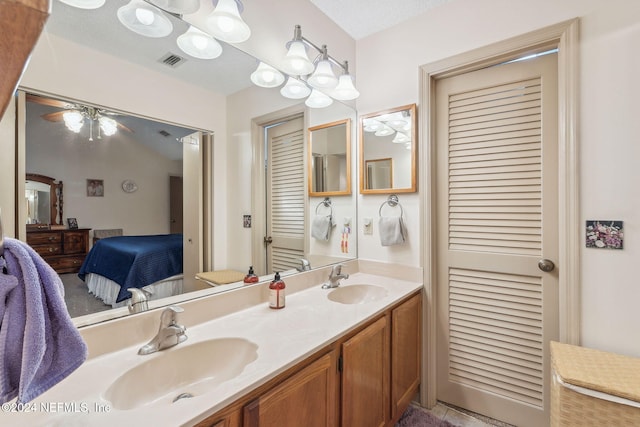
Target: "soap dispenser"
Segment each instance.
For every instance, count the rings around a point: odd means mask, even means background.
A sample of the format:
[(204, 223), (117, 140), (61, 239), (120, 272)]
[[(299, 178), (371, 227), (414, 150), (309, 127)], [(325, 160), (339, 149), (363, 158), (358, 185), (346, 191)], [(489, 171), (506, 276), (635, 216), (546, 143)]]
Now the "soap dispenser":
[(273, 281), (269, 285), (269, 307), (273, 309), (279, 309), (284, 308), (285, 304), (285, 283), (281, 280), (279, 272), (276, 272)]
[(247, 274), (244, 278), (243, 283), (248, 284), (257, 283), (259, 280), (258, 276), (255, 274), (252, 266), (250, 266)]

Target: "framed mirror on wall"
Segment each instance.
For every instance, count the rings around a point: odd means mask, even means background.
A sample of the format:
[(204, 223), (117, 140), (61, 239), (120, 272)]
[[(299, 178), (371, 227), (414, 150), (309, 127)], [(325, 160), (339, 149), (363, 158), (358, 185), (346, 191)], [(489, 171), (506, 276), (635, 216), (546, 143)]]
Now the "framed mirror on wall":
[(417, 135), (416, 104), (412, 104), (391, 109), (372, 113), (360, 116), (358, 132), (360, 151), (360, 194), (408, 193), (416, 191), (417, 171)]
[(351, 119), (346, 119), (314, 126), (308, 129), (308, 172), (309, 196), (324, 196), (347, 195), (351, 194), (351, 169), (350, 165), (351, 139)]

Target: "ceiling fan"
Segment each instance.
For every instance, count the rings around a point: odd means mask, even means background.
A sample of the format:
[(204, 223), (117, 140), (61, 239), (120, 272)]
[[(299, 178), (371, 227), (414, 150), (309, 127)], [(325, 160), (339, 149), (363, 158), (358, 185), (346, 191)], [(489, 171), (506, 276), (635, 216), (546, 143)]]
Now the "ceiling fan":
[(115, 134), (118, 129), (133, 133), (133, 130), (110, 117), (118, 114), (106, 110), (90, 106), (53, 99), (27, 93), (26, 98), (27, 102), (31, 102), (43, 105), (63, 109), (60, 111), (44, 114), (40, 117), (48, 121), (55, 122), (63, 121), (68, 129), (78, 134), (86, 121), (89, 123), (89, 141), (94, 141), (94, 126), (97, 130), (97, 139), (102, 139), (102, 134), (109, 136)]

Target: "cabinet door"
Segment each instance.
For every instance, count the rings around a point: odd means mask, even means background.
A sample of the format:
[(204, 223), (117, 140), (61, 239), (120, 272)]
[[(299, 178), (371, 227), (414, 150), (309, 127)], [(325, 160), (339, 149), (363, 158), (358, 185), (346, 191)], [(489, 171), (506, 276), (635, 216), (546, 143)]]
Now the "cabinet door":
[(422, 299), (420, 294), (415, 296), (392, 311), (391, 356), (391, 385), (392, 419), (399, 417), (409, 404), (417, 391), (420, 382), (421, 362), (421, 323)]
[(237, 408), (238, 409), (226, 409), (222, 412), (214, 415), (198, 423), (193, 427), (240, 427), (241, 409)]
[(337, 412), (337, 379), (336, 352), (332, 351), (299, 371), (258, 398), (246, 405), (244, 411), (244, 427), (337, 427), (338, 423)]
[(357, 427), (365, 427), (384, 426), (389, 419), (389, 361), (390, 357), (389, 342), (388, 315), (381, 318), (344, 343), (342, 347), (343, 366), (342, 381), (342, 426)]

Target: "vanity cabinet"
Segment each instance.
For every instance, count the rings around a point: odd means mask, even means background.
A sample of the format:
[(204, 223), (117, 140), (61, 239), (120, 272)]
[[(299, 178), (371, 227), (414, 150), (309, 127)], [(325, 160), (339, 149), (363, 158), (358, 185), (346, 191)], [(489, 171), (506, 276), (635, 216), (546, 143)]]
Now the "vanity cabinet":
[(297, 427), (301, 425), (308, 427), (338, 427), (336, 398), (338, 391), (338, 371), (336, 367), (336, 351), (332, 350), (313, 362), (245, 406), (244, 411), (244, 427), (272, 426), (276, 427)]
[(368, 326), (363, 330), (342, 344), (342, 413), (342, 426), (361, 426), (384, 427), (389, 418), (389, 387), (390, 357), (389, 316), (388, 314)]
[(89, 250), (89, 233), (90, 229), (40, 230), (28, 230), (27, 235), (27, 243), (58, 273), (74, 273), (78, 272)]
[(422, 295), (417, 292), (344, 337), (328, 345), (314, 355), (245, 396), (226, 408), (198, 423), (196, 427), (315, 427), (346, 427), (367, 426), (393, 427), (418, 391), (420, 380)]

